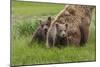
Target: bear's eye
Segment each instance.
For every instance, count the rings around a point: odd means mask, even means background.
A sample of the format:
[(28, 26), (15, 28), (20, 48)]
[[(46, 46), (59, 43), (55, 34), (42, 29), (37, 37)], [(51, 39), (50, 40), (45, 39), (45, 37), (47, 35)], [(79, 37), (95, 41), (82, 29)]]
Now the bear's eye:
[(64, 31), (66, 31), (65, 29)]
[(61, 29), (60, 32), (62, 31)]
[(43, 25), (42, 23), (41, 27), (45, 26)]
[(46, 24), (47, 26), (49, 25), (47, 24)]

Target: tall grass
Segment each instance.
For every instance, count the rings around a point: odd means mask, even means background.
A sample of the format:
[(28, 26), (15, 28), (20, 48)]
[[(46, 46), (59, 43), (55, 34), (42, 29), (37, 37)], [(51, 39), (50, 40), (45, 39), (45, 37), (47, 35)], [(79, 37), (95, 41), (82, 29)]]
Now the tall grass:
[[(23, 2), (17, 2), (13, 1), (12, 8), (12, 16), (16, 17), (14, 18), (12, 18), (12, 43), (11, 47), (12, 45), (11, 53), (12, 57), (11, 55), (11, 65), (22, 65), (39, 64), (56, 63), (71, 62), (88, 61), (93, 61), (97, 60), (95, 58), (95, 47), (96, 43), (95, 38), (96, 40), (95, 33), (96, 30), (95, 25), (95, 14), (93, 14), (92, 20), (90, 28), (90, 33), (88, 43), (87, 42), (86, 46), (82, 47), (78, 47), (70, 46), (59, 48), (56, 47), (48, 49), (46, 48), (44, 43), (41, 43), (35, 42), (31, 45), (34, 45), (31, 47), (27, 46), (29, 45), (32, 38), (32, 34), (36, 29), (39, 24), (39, 22), (36, 18), (40, 19), (42, 17), (50, 15), (54, 16), (55, 15), (63, 8), (63, 5), (55, 4), (49, 4), (41, 3), (43, 4), (38, 3), (28, 2), (29, 3)], [(18, 18), (21, 16), (23, 16), (23, 18)], [(26, 16), (29, 16), (27, 20)], [(37, 17), (34, 18), (34, 16), (35, 16)], [(33, 17), (31, 17), (32, 14)]]
[(38, 23), (39, 21), (34, 20), (30, 21), (25, 20), (18, 22), (13, 25), (13, 27), (15, 31), (13, 32), (18, 33), (20, 33), (15, 35), (17, 36), (18, 35), (22, 36), (25, 35), (29, 35), (33, 33), (34, 30), (35, 32), (35, 30), (39, 24)]
[(95, 45), (93, 44), (96, 44), (92, 41), (88, 42), (85, 47), (79, 47), (81, 48), (77, 47), (74, 47), (70, 46), (63, 48), (56, 48), (58, 47), (51, 48), (49, 49), (45, 48), (45, 44), (41, 44), (41, 43), (34, 42), (32, 47), (30, 48), (28, 45), (31, 39), (31, 37), (21, 37), (21, 38), (13, 40), (12, 51), (12, 65), (23, 65), (36, 64), (40, 64), (55, 63), (69, 62), (73, 62), (86, 61), (94, 61), (95, 59)]

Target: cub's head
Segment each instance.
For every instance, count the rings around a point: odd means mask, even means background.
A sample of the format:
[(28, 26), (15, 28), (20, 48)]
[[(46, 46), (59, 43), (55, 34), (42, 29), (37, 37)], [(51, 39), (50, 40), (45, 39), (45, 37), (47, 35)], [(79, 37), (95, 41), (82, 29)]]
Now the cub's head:
[(42, 31), (46, 34), (48, 29), (50, 26), (52, 19), (53, 18), (49, 17), (45, 20), (40, 20), (40, 24)]
[(65, 38), (67, 35), (67, 29), (68, 25), (66, 24), (64, 24), (56, 23), (57, 32), (57, 36), (62, 37), (60, 38)]

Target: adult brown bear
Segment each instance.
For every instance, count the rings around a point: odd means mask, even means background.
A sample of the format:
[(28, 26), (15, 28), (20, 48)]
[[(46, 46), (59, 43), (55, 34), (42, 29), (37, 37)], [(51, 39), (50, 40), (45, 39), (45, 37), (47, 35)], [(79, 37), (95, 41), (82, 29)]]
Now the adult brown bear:
[[(60, 23), (63, 24), (67, 23), (69, 28), (68, 29), (71, 33), (74, 32), (70, 30), (75, 28), (78, 30), (73, 30), (77, 32), (77, 34), (73, 34), (69, 35), (73, 37), (72, 39), (70, 38), (71, 39), (69, 40), (73, 40), (68, 42), (70, 43), (71, 41), (71, 43), (76, 44), (81, 44), (79, 45), (84, 44), (87, 42), (89, 33), (89, 28), (91, 20), (92, 10), (94, 7), (85, 5), (66, 5), (63, 10), (62, 9), (60, 13), (58, 13), (58, 14), (55, 18), (53, 22), (52, 20), (52, 22), (49, 29), (48, 30), (47, 35), (47, 39), (49, 35), (48, 36), (48, 32), (51, 30), (52, 26), (56, 23)], [(75, 37), (72, 36), (75, 35), (75, 36), (77, 35), (79, 36)], [(70, 26), (73, 25), (75, 26)], [(67, 34), (69, 33), (68, 31)], [(67, 37), (69, 38), (68, 35)]]
[(94, 8), (94, 6), (84, 5), (79, 5), (81, 6), (77, 5), (74, 7), (76, 9), (73, 9), (75, 16), (79, 16), (81, 20), (80, 26), (81, 38), (80, 45), (86, 45), (84, 44), (88, 41), (89, 31), (90, 23), (91, 25), (92, 12)]

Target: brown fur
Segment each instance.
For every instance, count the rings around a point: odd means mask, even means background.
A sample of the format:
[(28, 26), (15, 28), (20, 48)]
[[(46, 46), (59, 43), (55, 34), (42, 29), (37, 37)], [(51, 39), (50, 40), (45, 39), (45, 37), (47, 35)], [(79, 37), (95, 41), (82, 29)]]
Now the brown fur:
[(50, 30), (51, 31), (48, 31), (47, 45), (46, 45), (49, 49), (50, 46), (54, 46), (53, 47), (57, 44), (58, 46), (58, 44), (62, 45), (66, 45), (67, 43), (67, 37), (66, 39), (67, 35), (66, 36), (67, 28), (67, 24), (62, 24), (56, 23), (58, 24), (54, 24)]
[[(73, 38), (72, 39), (71, 43), (78, 44), (84, 43), (85, 44), (87, 42), (89, 33), (89, 28), (91, 20), (92, 8), (89, 6), (83, 5), (85, 6), (81, 5), (68, 5), (66, 6), (65, 6), (63, 10), (59, 13), (58, 14), (55, 18), (53, 22), (52, 20), (52, 22), (49, 29), (48, 28), (47, 37), (48, 40), (48, 33), (51, 29), (55, 23), (62, 23), (60, 24), (68, 23), (69, 30), (72, 34), (73, 32), (73, 31), (77, 32), (77, 34), (73, 34), (77, 37), (73, 37), (74, 36), (72, 35), (71, 35)], [(48, 42), (45, 43), (48, 44)], [(76, 30), (73, 29), (75, 28)], [(74, 26), (71, 26), (72, 25)]]
[(48, 17), (46, 20), (40, 21), (40, 24), (36, 31), (35, 31), (33, 35), (32, 42), (35, 40), (41, 41), (45, 41), (46, 39), (47, 31), (51, 23), (52, 19), (51, 17)]
[(79, 25), (74, 24), (76, 23), (72, 23), (68, 25), (68, 35), (67, 39), (68, 37), (67, 41), (68, 39), (68, 44), (75, 44), (76, 46), (80, 46), (81, 37), (81, 33), (80, 30)]
[(78, 15), (81, 19), (80, 29), (81, 33), (81, 40), (80, 44), (83, 45), (87, 42), (89, 34), (89, 29), (91, 21), (92, 15), (92, 11), (94, 7), (92, 6), (84, 6), (80, 5), (82, 6), (76, 6), (76, 11), (75, 12), (77, 17)]

